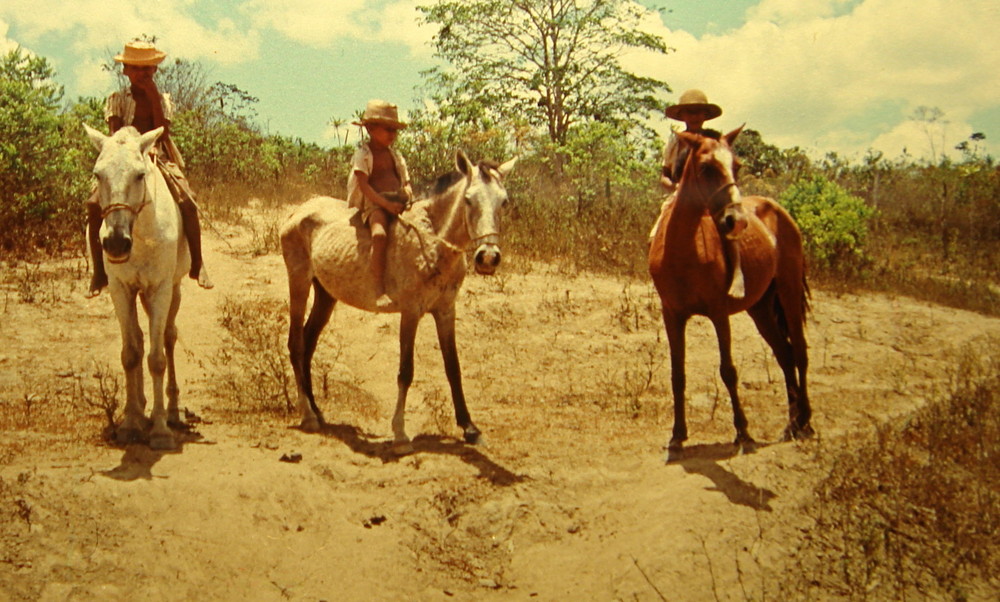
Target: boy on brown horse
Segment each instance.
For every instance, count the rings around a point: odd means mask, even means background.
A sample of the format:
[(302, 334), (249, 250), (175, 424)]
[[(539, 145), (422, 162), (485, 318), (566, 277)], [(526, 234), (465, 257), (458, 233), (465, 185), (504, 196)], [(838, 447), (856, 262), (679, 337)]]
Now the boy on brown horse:
[[(185, 236), (190, 250), (191, 262), (189, 276), (206, 289), (214, 286), (203, 266), (198, 209), (189, 183), (182, 171), (184, 165), (182, 157), (170, 136), (169, 128), (173, 115), (173, 108), (169, 94), (160, 93), (153, 77), (166, 54), (148, 43), (136, 41), (126, 44), (123, 53), (115, 56), (115, 60), (123, 65), (123, 73), (129, 80), (130, 86), (112, 94), (106, 99), (105, 116), (111, 135), (126, 126), (134, 127), (142, 134), (160, 127), (165, 128), (152, 153), (180, 209)], [(87, 204), (88, 216), (88, 239), (94, 266), (94, 272), (87, 296), (96, 296), (108, 283), (99, 233), (103, 219), (96, 189)]]
[[(738, 236), (747, 222), (741, 207), (721, 206), (712, 208), (713, 217), (722, 239), (729, 273), (729, 296), (735, 299), (741, 299), (745, 293), (743, 274), (740, 264)], [(723, 110), (717, 105), (709, 103), (705, 94), (696, 88), (682, 93), (679, 103), (669, 106), (665, 110), (665, 116), (685, 123), (687, 132), (698, 134), (718, 140), (722, 133), (704, 127), (704, 123), (721, 115)], [(677, 186), (691, 147), (680, 141), (675, 132), (672, 132), (671, 138), (664, 150), (660, 183), (670, 195), (663, 205), (663, 210), (675, 200)], [(659, 218), (650, 234), (652, 236), (659, 224)]]

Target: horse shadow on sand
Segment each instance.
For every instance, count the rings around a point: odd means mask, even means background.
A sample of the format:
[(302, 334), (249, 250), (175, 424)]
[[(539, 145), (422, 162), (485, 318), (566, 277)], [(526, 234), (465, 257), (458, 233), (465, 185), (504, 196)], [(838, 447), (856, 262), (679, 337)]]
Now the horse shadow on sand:
[[(687, 473), (699, 475), (708, 478), (715, 486), (705, 488), (709, 491), (717, 491), (725, 495), (731, 503), (769, 512), (773, 510), (769, 502), (778, 496), (774, 492), (744, 480), (725, 468), (722, 463), (742, 453), (739, 447), (731, 443), (694, 444), (684, 448), (682, 456), (678, 459), (668, 459), (668, 464), (681, 466)], [(772, 444), (758, 442), (754, 448), (758, 450)]]
[(208, 443), (198, 431), (193, 428), (193, 424), (171, 425), (177, 447), (170, 450), (155, 450), (150, 447), (148, 437), (150, 431), (147, 427), (142, 436), (136, 440), (126, 443), (118, 443), (115, 438), (115, 426), (107, 427), (103, 435), (105, 441), (109, 447), (123, 449), (124, 453), (117, 467), (97, 472), (109, 478), (121, 481), (150, 480), (157, 478), (168, 478), (164, 476), (153, 475), (152, 469), (160, 459), (167, 455), (183, 453), (184, 447), (189, 444)]
[(397, 462), (402, 458), (416, 454), (434, 454), (454, 456), (479, 471), (478, 477), (485, 479), (494, 485), (507, 486), (524, 481), (527, 477), (514, 473), (493, 461), (476, 447), (454, 438), (440, 435), (418, 435), (412, 439), (412, 452), (401, 454), (394, 449), (393, 442), (364, 431), (356, 426), (345, 424), (323, 424), (320, 431), (321, 435), (339, 440), (354, 452), (387, 463)]

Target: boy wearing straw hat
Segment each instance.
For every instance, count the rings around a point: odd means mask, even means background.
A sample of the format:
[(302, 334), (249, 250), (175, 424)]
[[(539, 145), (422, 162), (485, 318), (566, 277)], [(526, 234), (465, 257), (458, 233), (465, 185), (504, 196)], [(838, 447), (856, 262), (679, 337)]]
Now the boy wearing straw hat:
[(399, 121), (397, 106), (382, 100), (374, 99), (369, 101), (360, 121), (353, 124), (365, 127), (368, 133), (368, 140), (362, 141), (353, 157), (348, 182), (348, 204), (359, 209), (365, 223), (369, 225), (372, 237), (370, 263), (376, 286), (376, 307), (387, 308), (393, 302), (385, 293), (384, 280), (387, 240), (387, 229), (393, 217), (403, 212), (412, 198), (412, 189), (405, 159), (392, 146), (396, 140), (398, 131), (405, 128), (406, 124)]
[[(180, 209), (185, 236), (190, 249), (191, 261), (189, 276), (205, 288), (212, 288), (213, 284), (204, 268), (201, 250), (200, 222), (193, 192), (183, 172), (184, 162), (170, 135), (169, 127), (173, 116), (173, 108), (169, 94), (160, 93), (153, 77), (166, 54), (150, 43), (135, 41), (126, 44), (122, 53), (113, 58), (123, 65), (123, 73), (129, 80), (130, 86), (111, 94), (105, 101), (105, 117), (112, 135), (123, 127), (133, 126), (142, 134), (160, 127), (164, 128), (153, 152), (156, 164), (162, 173)], [(99, 233), (102, 218), (95, 191), (88, 203), (88, 236), (94, 267), (94, 271), (88, 295), (94, 297), (109, 283), (104, 267)]]
[[(665, 116), (685, 123), (685, 131), (713, 138), (717, 140), (721, 137), (721, 132), (703, 127), (705, 122), (721, 115), (723, 110), (717, 105), (708, 102), (707, 97), (701, 90), (692, 89), (684, 92), (678, 103), (668, 106), (665, 110)], [(665, 208), (676, 199), (676, 189), (681, 177), (690, 149), (687, 145), (681, 144), (672, 127), (671, 138), (664, 150), (660, 183), (670, 195), (661, 208), (661, 213), (650, 234), (650, 239), (655, 234)], [(744, 284), (739, 255), (738, 240), (730, 238), (720, 231), (721, 238), (727, 263), (731, 271), (730, 280), (729, 296), (739, 300), (744, 294)]]

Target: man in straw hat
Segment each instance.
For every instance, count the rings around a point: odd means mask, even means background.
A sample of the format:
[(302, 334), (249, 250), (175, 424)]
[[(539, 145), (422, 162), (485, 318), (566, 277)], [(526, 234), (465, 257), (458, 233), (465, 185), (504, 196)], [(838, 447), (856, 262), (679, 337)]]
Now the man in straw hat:
[[(703, 127), (706, 121), (719, 117), (723, 111), (718, 105), (709, 103), (705, 93), (697, 89), (684, 91), (678, 103), (666, 107), (665, 116), (685, 123), (685, 131), (716, 139), (721, 138), (721, 132)], [(661, 214), (650, 233), (650, 239), (655, 234), (666, 207), (675, 200), (677, 184), (679, 183), (690, 149), (687, 145), (681, 143), (672, 127), (671, 137), (664, 150), (660, 183), (670, 195), (661, 208)], [(744, 283), (740, 262), (738, 242), (720, 231), (728, 267), (731, 271), (729, 295), (734, 298), (742, 298), (744, 294)]]
[(370, 263), (376, 285), (376, 305), (381, 308), (389, 306), (393, 301), (385, 294), (384, 284), (387, 238), (387, 228), (393, 217), (403, 212), (412, 197), (412, 190), (406, 163), (402, 155), (392, 147), (399, 131), (407, 126), (399, 120), (397, 106), (382, 100), (374, 99), (368, 102), (360, 121), (353, 124), (366, 128), (369, 138), (361, 142), (353, 157), (348, 182), (348, 202), (350, 206), (358, 208), (364, 221), (371, 229), (372, 241)]
[[(194, 195), (189, 183), (183, 173), (184, 162), (170, 135), (170, 126), (173, 115), (173, 108), (169, 94), (160, 93), (154, 79), (158, 66), (167, 55), (150, 43), (134, 41), (126, 44), (122, 53), (115, 56), (114, 60), (123, 65), (123, 73), (129, 80), (130, 86), (111, 94), (105, 103), (105, 117), (112, 135), (123, 127), (133, 126), (142, 134), (160, 127), (164, 128), (154, 150), (155, 160), (179, 206), (185, 235), (191, 253), (191, 267), (188, 275), (205, 288), (212, 288), (213, 284), (204, 268), (201, 249), (200, 221)], [(94, 271), (88, 296), (96, 296), (109, 282), (105, 271), (99, 234), (102, 218), (95, 191), (88, 203), (88, 238), (94, 265)]]

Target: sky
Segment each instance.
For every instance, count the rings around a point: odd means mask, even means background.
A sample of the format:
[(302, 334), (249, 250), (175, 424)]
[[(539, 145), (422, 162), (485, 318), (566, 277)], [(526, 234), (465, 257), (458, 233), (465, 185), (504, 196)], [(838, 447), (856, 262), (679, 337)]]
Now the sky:
[[(666, 81), (674, 91), (662, 100), (675, 103), (684, 89), (699, 88), (725, 111), (711, 126), (727, 131), (743, 124), (760, 132), (765, 141), (783, 148), (799, 147), (817, 159), (833, 151), (847, 160), (862, 160), (870, 148), (892, 159), (906, 152), (914, 159), (952, 149), (976, 131), (987, 135), (979, 150), (996, 156), (1000, 150), (1000, 46), (993, 37), (1000, 22), (1000, 3), (996, 0), (640, 0), (650, 10), (641, 28), (659, 34), (673, 50), (667, 55), (631, 54), (622, 59), (629, 70)], [(50, 61), (70, 101), (79, 96), (106, 96), (116, 83), (100, 66), (127, 41), (143, 34), (157, 36), (158, 46), (172, 57), (198, 61), (212, 80), (234, 85), (256, 97), (259, 121), (266, 131), (329, 146), (338, 134), (330, 124), (332, 118), (349, 120), (371, 98), (385, 98), (405, 109), (417, 106), (421, 72), (437, 64), (430, 43), (434, 30), (420, 23), (416, 7), (435, 0), (148, 0), (144, 2), (113, 0), (4, 0), (0, 5), (0, 52), (19, 46)], [(912, 119), (920, 107), (939, 108), (944, 117), (932, 125)], [(652, 126), (666, 134), (671, 122), (661, 115), (650, 115)]]

